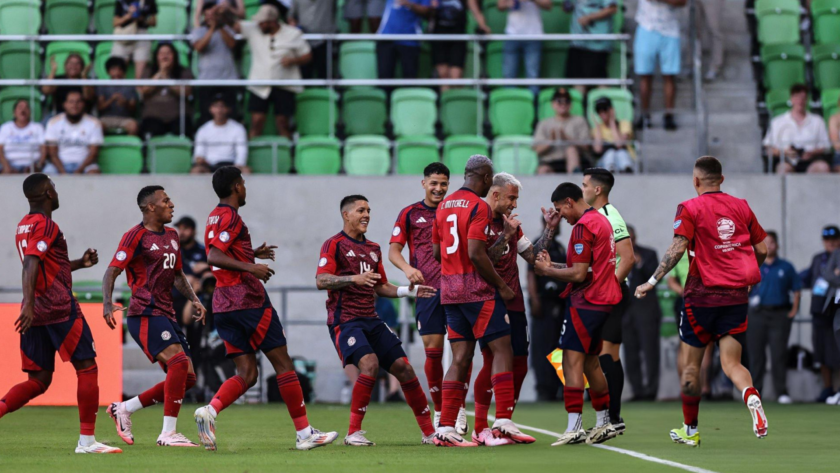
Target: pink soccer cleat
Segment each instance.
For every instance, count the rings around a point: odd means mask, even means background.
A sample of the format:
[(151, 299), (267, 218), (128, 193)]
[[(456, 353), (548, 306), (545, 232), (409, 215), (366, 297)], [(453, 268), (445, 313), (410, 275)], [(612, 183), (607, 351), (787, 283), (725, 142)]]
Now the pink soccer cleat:
[(434, 444), (439, 447), (478, 447), (477, 443), (468, 441), (464, 439), (455, 431), (454, 427), (441, 427), (436, 433), (434, 437)]
[(112, 403), (106, 410), (108, 415), (115, 423), (118, 436), (128, 445), (134, 445), (134, 438), (131, 430), (132, 424), (130, 417), (132, 415), (125, 409), (125, 405), (122, 401), (118, 403)]
[(87, 454), (115, 454), (122, 453), (121, 449), (103, 444), (99, 442), (94, 441), (91, 445), (83, 446), (80, 442), (77, 446), (74, 453)]
[(480, 446), (485, 446), (492, 447), (497, 446), (512, 445), (516, 443), (515, 441), (507, 437), (497, 437), (490, 428), (486, 428), (479, 433), (473, 431), (472, 436), (472, 441)]
[(533, 443), (537, 440), (535, 438), (521, 432), (513, 422), (509, 419), (497, 419), (494, 424), (492, 430), (495, 436), (502, 438), (507, 438), (518, 444), (528, 444)]
[(188, 439), (183, 435), (174, 431), (160, 434), (157, 440), (157, 445), (160, 446), (183, 447), (198, 447), (198, 444)]

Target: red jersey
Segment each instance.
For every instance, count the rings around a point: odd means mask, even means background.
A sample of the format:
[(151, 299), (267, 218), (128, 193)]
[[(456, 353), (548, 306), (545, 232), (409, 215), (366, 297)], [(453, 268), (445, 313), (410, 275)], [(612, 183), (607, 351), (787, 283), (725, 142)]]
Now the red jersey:
[(619, 303), (622, 296), (619, 284), (615, 276), (616, 264), (615, 244), (612, 226), (607, 218), (591, 207), (582, 216), (573, 227), (567, 250), (567, 263), (570, 267), (575, 263), (589, 263), (589, 270), (584, 281), (576, 284), (569, 284), (564, 295), (571, 294), (571, 302), (574, 307), (598, 310), (610, 310), (612, 305)]
[(75, 298), (72, 294), (72, 277), (66, 241), (57, 224), (51, 219), (40, 213), (29, 213), (18, 224), (15, 239), (16, 248), (22, 263), (25, 256), (35, 256), (41, 260), (37, 274), (34, 297), (35, 297), (33, 327), (58, 323), (68, 321), (75, 306), (77, 314), (81, 315), (81, 311)]
[[(520, 243), (523, 245), (530, 245), (521, 228), (519, 227), (512, 241), (509, 241), (501, 259), (493, 266), (500, 276), (515, 293), (514, 299), (505, 302), (507, 309), (511, 311), (525, 312), (524, 297), (520, 280), (519, 270), (517, 262), (517, 256), (520, 249), (524, 251), (528, 247), (520, 248)], [(504, 229), (504, 220), (500, 218), (491, 221), (487, 246), (490, 247), (503, 235)]]
[(674, 224), (674, 234), (686, 237), (689, 241), (688, 249), (690, 265), (685, 287), (685, 298), (697, 306), (719, 306), (743, 304), (748, 302), (748, 287), (761, 281), (760, 270), (755, 257), (753, 246), (764, 240), (767, 236), (746, 201), (721, 192), (709, 192), (684, 202), (678, 206)]
[(141, 223), (125, 233), (109, 266), (118, 268), (126, 271), (126, 277), (132, 293), (127, 316), (166, 316), (176, 322), (172, 293), (176, 274), (182, 270), (181, 252), (179, 250), (179, 238), (176, 230), (167, 226), (159, 233), (148, 230)]
[(441, 304), (456, 304), (494, 300), (496, 289), (481, 277), (473, 266), (468, 253), (468, 239), (487, 241), (487, 234), (492, 212), (488, 204), (473, 191), (467, 188), (461, 188), (446, 198), (439, 204), (433, 228), (433, 244), (440, 244), (441, 270)]
[[(208, 256), (212, 247), (219, 249), (227, 256), (239, 261), (254, 264), (255, 260), (250, 234), (247, 227), (235, 209), (225, 204), (219, 204), (211, 213), (206, 223), (205, 236), (206, 251)], [(259, 279), (247, 272), (234, 271), (213, 267), (212, 270), (217, 282), (213, 298), (213, 309), (215, 313), (258, 308), (263, 307), (267, 300), (267, 295), (264, 287)]]
[[(349, 276), (358, 275), (368, 271), (377, 272), (382, 278), (378, 280), (377, 286), (388, 282), (382, 263), (382, 253), (379, 245), (366, 239), (360, 241), (352, 238), (342, 231), (329, 239), (323, 244), (316, 274), (332, 274), (338, 276)], [(329, 290), (326, 305), (328, 313), (328, 325), (338, 324), (361, 318), (378, 318), (375, 308), (374, 287), (360, 286), (354, 284), (339, 290)]]
[(393, 229), (390, 243), (398, 243), (409, 248), (409, 264), (421, 272), (425, 280), (424, 284), (440, 290), (440, 263), (434, 258), (432, 242), (432, 232), (437, 208), (428, 207), (422, 200), (405, 208), (401, 211)]

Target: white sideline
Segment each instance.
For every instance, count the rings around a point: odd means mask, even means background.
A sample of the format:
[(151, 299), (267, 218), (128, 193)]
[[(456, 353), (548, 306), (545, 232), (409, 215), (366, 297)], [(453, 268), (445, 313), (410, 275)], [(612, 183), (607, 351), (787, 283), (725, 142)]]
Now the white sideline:
[[(694, 473), (717, 473), (713, 471), (668, 460), (662, 459), (645, 454), (625, 449), (599, 444), (590, 446), (611, 451), (647, 461), (673, 467)], [(524, 425), (517, 423), (517, 427), (521, 429), (556, 437), (561, 437), (560, 433), (555, 432), (535, 427)], [(495, 421), (495, 417), (488, 414), (488, 420)], [(472, 411), (465, 411), (468, 415), (473, 416), (476, 414)]]

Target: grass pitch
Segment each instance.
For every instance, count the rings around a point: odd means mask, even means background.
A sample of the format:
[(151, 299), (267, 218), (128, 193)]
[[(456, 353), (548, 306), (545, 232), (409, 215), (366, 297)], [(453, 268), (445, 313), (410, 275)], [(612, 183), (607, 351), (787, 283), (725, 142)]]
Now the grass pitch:
[[(103, 407), (98, 414), (97, 439), (124, 449), (123, 455), (74, 455), (78, 429), (76, 408), (27, 407), (0, 419), (0, 472), (178, 472), (296, 472), (343, 473), (366, 472), (410, 473), (455, 472), (512, 472), (516, 473), (588, 471), (630, 472), (678, 472), (684, 470), (585, 445), (550, 447), (555, 437), (530, 431), (537, 439), (537, 444), (496, 448), (444, 449), (420, 445), (420, 433), (408, 407), (403, 404), (370, 405), (364, 425), (376, 448), (345, 447), (341, 442), (346, 431), (349, 406), (310, 405), (309, 420), (320, 430), (337, 430), (341, 435), (334, 445), (307, 452), (294, 451), (294, 431), (284, 405), (232, 406), (220, 415), (217, 425), (218, 451), (214, 453), (198, 448), (165, 448), (154, 445), (162, 422), (160, 406), (146, 409), (133, 415), (135, 446), (123, 445)], [(681, 425), (681, 409), (679, 403), (633, 403), (624, 405), (627, 434), (604, 444), (715, 472), (840, 472), (836, 422), (838, 407), (819, 405), (765, 405), (771, 433), (767, 439), (757, 441), (751, 430), (748, 412), (742, 403), (707, 403), (700, 404), (702, 446), (697, 449), (671, 443), (667, 431)], [(514, 418), (517, 423), (556, 432), (564, 430), (567, 418), (562, 404), (525, 404), (518, 406)], [(183, 406), (178, 429), (193, 440), (198, 440), (192, 414), (196, 406)], [(587, 404), (584, 425), (594, 423), (594, 415)]]

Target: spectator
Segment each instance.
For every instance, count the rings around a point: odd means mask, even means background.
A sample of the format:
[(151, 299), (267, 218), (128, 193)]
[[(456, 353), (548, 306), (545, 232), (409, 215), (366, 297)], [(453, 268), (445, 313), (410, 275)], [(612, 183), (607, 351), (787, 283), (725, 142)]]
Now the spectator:
[[(384, 19), (377, 33), (382, 34), (422, 34), (422, 20), (431, 18), (433, 11), (430, 0), (387, 0), (385, 10)], [(378, 78), (383, 79), (395, 79), (396, 64), (400, 62), (403, 79), (413, 79), (418, 77), (418, 71), (420, 51), (420, 41), (376, 41)]]
[[(840, 249), (836, 249), (832, 253), (827, 264), (822, 270), (821, 274), (822, 278), (826, 280), (829, 285), (828, 292), (828, 296), (823, 310), (824, 314), (832, 320), (834, 329), (835, 343), (835, 347), (840, 347)], [(832, 405), (840, 405), (840, 392), (833, 395), (826, 399), (826, 403)]]
[[(89, 110), (90, 106), (94, 99), (94, 91), (93, 87), (84, 87), (76, 85), (64, 85), (60, 86), (52, 85), (45, 85), (40, 89), (44, 95), (52, 98), (52, 105), (47, 120), (52, 116), (64, 112), (63, 107), (67, 94), (71, 91), (78, 91), (82, 93), (84, 102), (85, 110)], [(72, 53), (67, 56), (64, 64), (65, 74), (56, 76), (58, 67), (54, 57), (50, 59), (51, 69), (47, 79), (84, 79), (88, 77), (90, 66), (90, 62), (86, 67), (82, 56), (76, 53)]]
[[(161, 87), (155, 86), (142, 86), (137, 88), (142, 97), (144, 104), (141, 125), (141, 134), (144, 138), (149, 135), (158, 136), (166, 134), (182, 135), (191, 135), (192, 129), (191, 117), (192, 113), (190, 106), (186, 99), (191, 93), (192, 87), (168, 86)], [(172, 79), (192, 79), (193, 77), (189, 69), (182, 67), (179, 61), (177, 52), (171, 43), (160, 43), (155, 50), (153, 61), (146, 67), (141, 77), (145, 79), (161, 80)], [(181, 116), (181, 96), (182, 90), (185, 96), (185, 116)]]
[[(498, 10), (508, 11), (505, 34), (513, 36), (526, 35), (542, 35), (543, 31), (540, 9), (551, 10), (552, 0), (498, 0)], [(536, 79), (540, 77), (541, 54), (542, 43), (538, 41), (506, 41), (503, 46), (503, 77), (509, 79), (519, 78), (519, 65), (524, 62), (525, 76), (529, 79)], [(529, 86), (535, 97), (539, 92), (539, 86)]]
[(722, 17), (724, 13), (725, 5), (725, 0), (701, 0), (696, 2), (697, 10), (697, 29), (699, 33), (705, 32), (706, 40), (709, 44), (709, 48), (711, 53), (711, 62), (704, 77), (706, 81), (711, 82), (716, 80), (721, 72), (724, 62), (725, 45), (722, 27)]
[[(204, 275), (211, 273), (207, 260), (204, 246), (197, 242), (195, 238), (196, 234), (196, 223), (194, 219), (188, 216), (184, 216), (175, 223), (175, 227), (178, 232), (181, 257), (183, 264), (183, 270), (188, 282), (189, 282), (197, 294), (202, 288), (201, 282)], [(179, 291), (173, 288), (173, 300), (175, 313), (183, 313), (188, 301)], [(185, 317), (184, 325), (188, 325), (187, 322), (192, 319), (193, 312), (190, 307), (188, 311), (189, 318)]]
[[(158, 12), (156, 0), (116, 0), (115, 5), (115, 10), (113, 23), (115, 35), (129, 35), (148, 34), (147, 29), (156, 25), (156, 16)], [(127, 61), (134, 61), (135, 70), (138, 74), (145, 70), (146, 66), (150, 59), (151, 45), (150, 41), (113, 41), (111, 55), (121, 57)]]
[[(829, 120), (829, 137), (833, 149), (832, 166), (832, 170), (837, 173), (840, 172), (840, 112), (839, 112), (832, 115)], [(840, 103), (839, 99), (837, 103)]]
[[(272, 5), (262, 5), (250, 21), (236, 22), (234, 29), (240, 32), (248, 42), (252, 56), (249, 80), (301, 79), (300, 66), (309, 63), (312, 58), (310, 46), (303, 38), (303, 34), (300, 29), (281, 23), (278, 9)], [(295, 95), (304, 89), (299, 86), (278, 87), (260, 86), (251, 86), (248, 106), (251, 117), (250, 138), (262, 135), (270, 104), (274, 105), (275, 120), (277, 131), (280, 135), (291, 138), (289, 121), (295, 110), (296, 100)]]
[(49, 162), (43, 168), (44, 173), (99, 174), (99, 169), (97, 163), (99, 150), (103, 142), (102, 126), (98, 120), (84, 112), (84, 102), (80, 91), (71, 91), (67, 95), (64, 105), (65, 112), (54, 117), (48, 122), (45, 133)]
[[(613, 46), (613, 41), (597, 40), (576, 40), (571, 42), (566, 65), (566, 78), (595, 79), (605, 79), (608, 75), (608, 66), (609, 56)], [(583, 35), (590, 34), (613, 34), (613, 17), (618, 10), (616, 0), (577, 0), (574, 3), (570, 1), (564, 2), (564, 10), (573, 10), (571, 25), (571, 34)], [(575, 86), (581, 93), (585, 94), (587, 86)]]
[[(336, 0), (292, 0), (288, 16), (288, 25), (300, 28), (304, 33), (321, 34), (331, 34), (336, 32), (335, 17)], [(326, 79), (328, 58), (326, 41), (321, 40), (310, 40), (309, 44), (312, 51), (312, 61), (301, 67), (302, 76), (307, 79)], [(334, 70), (332, 76), (337, 76)]]
[(386, 7), (386, 0), (346, 0), (344, 4), (344, 16), (348, 21), (350, 29), (350, 33), (355, 34), (362, 33), (362, 22), (363, 18), (367, 18), (368, 30), (371, 34), (379, 30), (382, 17)]
[[(539, 121), (534, 132), (534, 148), (540, 159), (539, 174), (557, 173), (570, 173), (581, 170), (581, 156), (586, 146), (582, 144), (589, 140), (590, 133), (585, 118), (578, 116), (574, 116), (570, 114), (572, 100), (568, 90), (559, 87), (552, 97), (552, 107), (555, 112), (555, 116)], [(572, 144), (563, 144), (562, 141), (572, 141)]]
[[(198, 80), (235, 80), (239, 78), (233, 52), (236, 45), (235, 33), (227, 21), (233, 20), (233, 16), (226, 3), (217, 4), (210, 2), (203, 2), (203, 23), (191, 32), (191, 41), (193, 48), (198, 54)], [(199, 107), (200, 116), (198, 126), (210, 120), (209, 108), (211, 99), (221, 93), (230, 110), (235, 110), (236, 98), (236, 90), (232, 87), (199, 87), (196, 91)]]
[(776, 232), (768, 231), (765, 241), (767, 248), (767, 256), (760, 268), (762, 281), (751, 291), (749, 322), (747, 333), (747, 342), (750, 372), (756, 389), (762, 391), (766, 365), (766, 351), (769, 344), (771, 358), (771, 371), (775, 393), (780, 404), (789, 404), (793, 402), (787, 392), (786, 382), (787, 366), (787, 349), (793, 319), (798, 313), (800, 300), (801, 282), (792, 264), (778, 257), (778, 240)]
[[(662, 314), (657, 292), (653, 292), (643, 299), (630, 298), (627, 312), (622, 321), (624, 342), (625, 368), (627, 379), (633, 388), (633, 400), (655, 400), (658, 393), (660, 357), (660, 331)], [(654, 274), (660, 262), (655, 250), (637, 244), (635, 229), (628, 225), (628, 230), (635, 254), (635, 263), (628, 276), (628, 285), (633, 288), (645, 283), (650, 274)]]
[(249, 172), (247, 165), (248, 144), (247, 133), (244, 126), (237, 122), (228, 118), (229, 110), (223, 96), (220, 95), (211, 100), (210, 111), (213, 118), (199, 128), (195, 138), (194, 163), (192, 173), (206, 173), (213, 172), (220, 167), (234, 164), (244, 172)]
[[(465, 34), (467, 24), (466, 7), (468, 7), (476, 22), (478, 29), (485, 33), (491, 33), (490, 29), (486, 22), (477, 0), (440, 0), (434, 8), (432, 23), (432, 34)], [(431, 41), (432, 58), (438, 77), (442, 79), (462, 79), (466, 59), (467, 43), (462, 41)], [(442, 85), (439, 90), (444, 91), (448, 90), (450, 86)], [(474, 32), (466, 32), (470, 35)]]
[(831, 145), (823, 118), (807, 111), (808, 101), (808, 91), (805, 85), (797, 84), (792, 86), (790, 92), (791, 110), (773, 119), (768, 130), (763, 142), (767, 153), (771, 158), (780, 158), (778, 169), (779, 173), (787, 173), (791, 172), (824, 173), (830, 172), (827, 155), (828, 150)]
[(31, 120), (31, 111), (29, 103), (26, 99), (20, 99), (14, 104), (13, 115), (14, 119), (0, 126), (0, 171), (5, 174), (24, 173), (35, 172), (37, 164), (43, 163), (46, 158), (46, 148), (44, 144), (44, 128), (41, 124)]
[(202, 24), (202, 16), (207, 8), (218, 7), (220, 12), (230, 24), (234, 23), (237, 19), (244, 19), (246, 15), (244, 0), (196, 0), (193, 4), (193, 27), (198, 29)]
[(616, 120), (615, 111), (609, 98), (603, 97), (596, 100), (595, 109), (600, 121), (592, 130), (594, 154), (601, 156), (597, 166), (606, 168), (613, 172), (633, 172), (635, 153), (632, 143), (633, 136), (632, 123), (626, 120)]
[[(134, 119), (138, 100), (136, 89), (129, 86), (106, 86), (97, 87), (97, 110), (105, 132), (118, 132), (123, 131), (130, 135), (137, 136), (139, 132), (138, 122)], [(121, 57), (111, 57), (105, 62), (106, 69), (111, 80), (120, 80), (125, 79), (127, 64)]]
[(658, 59), (660, 71), (663, 77), (665, 106), (664, 125), (665, 130), (673, 131), (678, 128), (673, 115), (676, 93), (676, 77), (681, 71), (681, 61), (680, 28), (678, 14), (679, 9), (687, 4), (687, 0), (639, 0), (635, 19), (638, 23), (634, 41), (634, 70), (640, 81), (640, 93), (642, 113), (637, 124), (639, 128), (651, 127), (650, 106), (652, 80)]

